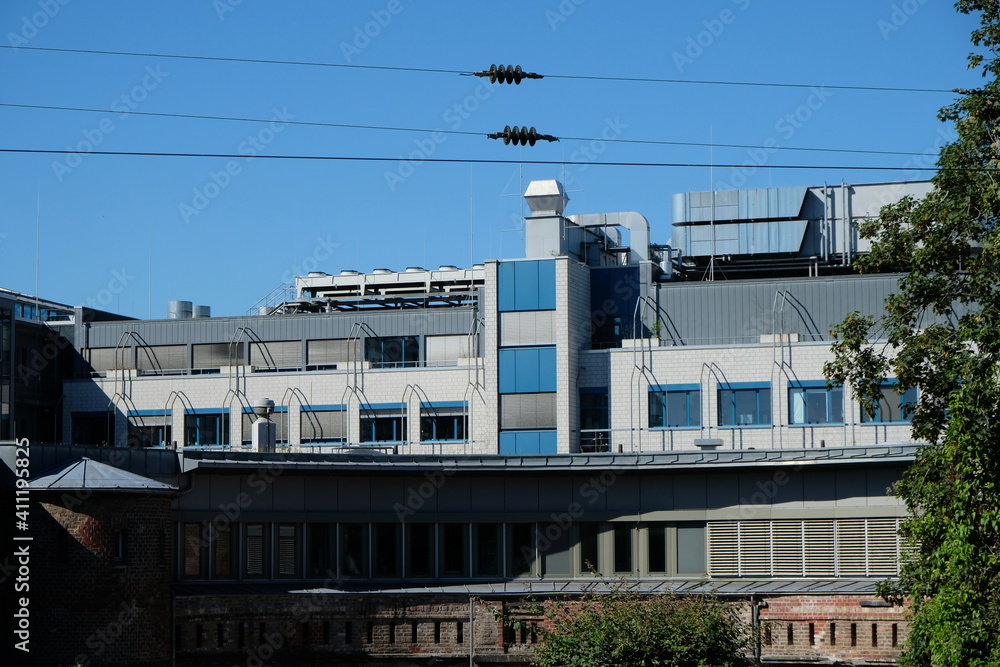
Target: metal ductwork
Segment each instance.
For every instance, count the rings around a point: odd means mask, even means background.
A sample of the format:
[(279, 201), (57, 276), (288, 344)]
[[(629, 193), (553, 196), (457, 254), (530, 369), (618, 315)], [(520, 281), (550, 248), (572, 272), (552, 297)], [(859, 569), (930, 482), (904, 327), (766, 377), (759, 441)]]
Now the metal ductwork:
[(596, 227), (617, 226), (627, 228), (630, 234), (630, 253), (629, 264), (649, 261), (650, 229), (648, 221), (644, 216), (634, 211), (623, 212), (571, 215), (566, 218), (580, 227)]

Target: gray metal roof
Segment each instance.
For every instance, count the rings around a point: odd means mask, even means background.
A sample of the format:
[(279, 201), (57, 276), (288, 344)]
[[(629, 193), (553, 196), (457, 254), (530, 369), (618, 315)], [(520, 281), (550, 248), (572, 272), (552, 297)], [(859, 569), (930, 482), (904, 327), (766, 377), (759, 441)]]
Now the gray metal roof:
[(715, 467), (744, 467), (758, 465), (868, 464), (912, 461), (920, 445), (912, 443), (888, 443), (883, 445), (804, 449), (761, 449), (612, 454), (564, 454), (525, 456), (483, 455), (391, 455), (354, 451), (342, 454), (263, 453), (244, 451), (183, 451), (183, 465), (185, 472), (194, 468), (238, 469), (258, 468), (264, 463), (270, 467), (287, 467), (299, 470), (326, 470), (330, 469), (388, 471), (402, 472), (440, 469), (459, 471), (583, 471), (604, 468), (644, 470)]
[[(322, 585), (262, 583), (258, 585), (245, 583), (231, 584), (222, 583), (186, 584), (176, 587), (178, 595), (316, 594), (349, 594), (366, 593), (389, 594), (432, 594), (524, 596), (533, 595), (560, 595), (590, 593), (607, 593), (612, 590), (608, 582), (581, 579), (566, 581), (518, 581), (419, 585), (406, 583), (356, 584), (347, 583), (341, 588), (330, 588)], [(640, 593), (713, 594), (723, 596), (777, 595), (813, 594), (818, 595), (874, 595), (878, 578), (799, 579), (774, 579), (705, 578), (701, 579), (675, 579), (631, 582), (627, 590)]]
[(30, 481), (27, 487), (32, 490), (77, 491), (81, 490), (96, 491), (112, 491), (174, 493), (178, 491), (176, 487), (87, 458), (84, 457), (62, 464)]

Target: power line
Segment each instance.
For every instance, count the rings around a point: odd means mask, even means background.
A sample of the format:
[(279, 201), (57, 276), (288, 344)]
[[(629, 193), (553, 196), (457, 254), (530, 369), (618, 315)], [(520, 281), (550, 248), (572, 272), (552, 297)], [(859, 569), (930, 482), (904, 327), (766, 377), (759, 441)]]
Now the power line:
[[(190, 55), (61, 48), (0, 45), (0, 48), (17, 50), (21, 49), (38, 51), (137, 57), (149, 57), (227, 62), (355, 69), (454, 74), (465, 76), (475, 76), (474, 71), (415, 67), (364, 65), (306, 61), (297, 61)], [(807, 89), (819, 87), (838, 90), (921, 93), (955, 93), (950, 89), (818, 84), (800, 83), (751, 82), (741, 81), (669, 79), (665, 78), (596, 76), (592, 75), (543, 74), (544, 77), (578, 80), (613, 81), (648, 83), (742, 86), (751, 87), (803, 88)]]
[[(727, 168), (742, 168), (747, 165), (719, 163), (712, 165), (705, 163), (629, 162), (596, 162), (584, 160), (571, 161), (563, 160), (530, 160), (471, 158), (428, 158), (409, 160), (415, 162), (466, 164), (513, 164), (595, 166), (675, 168), (707, 168), (711, 166)], [(933, 172), (955, 170), (986, 172), (998, 172), (1000, 169), (978, 168), (964, 168), (833, 165), (770, 165), (766, 168), (814, 170), (818, 169), (868, 171), (929, 171)], [(87, 155), (150, 157), (210, 158), (247, 159), (246, 154), (149, 152), (135, 151), (86, 151)], [(252, 159), (329, 161), (396, 162), (408, 161), (397, 157), (359, 156), (281, 155), (265, 155), (257, 154)], [(25, 154), (79, 154), (79, 151), (67, 150), (0, 148), (0, 153)]]
[[(271, 122), (267, 119), (191, 114), (127, 111), (104, 109), (9, 103), (0, 103), (1, 107), (111, 114), (122, 114), (174, 118), (262, 123)], [(351, 124), (308, 121), (283, 120), (282, 124), (293, 125), (422, 133), (436, 133), (471, 136), (486, 136), (488, 133), (452, 130)], [(616, 143), (748, 149), (761, 149), (762, 145), (727, 144), (657, 140), (627, 139), (614, 138), (560, 137), (560, 139), (570, 141), (600, 141)], [(919, 152), (865, 150), (855, 149), (820, 148), (771, 146), (766, 150), (845, 153), (881, 155), (914, 156), (924, 155)]]

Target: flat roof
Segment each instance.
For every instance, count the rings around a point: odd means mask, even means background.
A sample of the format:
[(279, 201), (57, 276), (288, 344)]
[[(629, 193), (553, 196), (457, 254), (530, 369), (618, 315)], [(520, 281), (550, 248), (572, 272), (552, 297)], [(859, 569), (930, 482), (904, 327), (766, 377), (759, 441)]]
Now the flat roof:
[(813, 465), (912, 462), (921, 444), (900, 442), (880, 445), (799, 449), (761, 449), (595, 454), (559, 454), (522, 456), (500, 455), (395, 455), (353, 450), (347, 453), (267, 453), (231, 450), (213, 451), (182, 450), (182, 469), (186, 472), (196, 468), (227, 470), (255, 469), (264, 466), (305, 470), (400, 471), (446, 470), (467, 472), (524, 471), (567, 471), (582, 472), (604, 468), (643, 470), (747, 467), (753, 465)]

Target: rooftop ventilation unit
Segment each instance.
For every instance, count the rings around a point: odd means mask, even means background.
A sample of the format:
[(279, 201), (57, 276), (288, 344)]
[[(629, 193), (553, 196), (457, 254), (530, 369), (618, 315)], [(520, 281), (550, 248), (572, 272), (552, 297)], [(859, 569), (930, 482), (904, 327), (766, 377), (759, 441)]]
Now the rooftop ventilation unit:
[(532, 181), (525, 192), (524, 197), (532, 212), (532, 216), (561, 216), (569, 200), (561, 183), (553, 179)]

